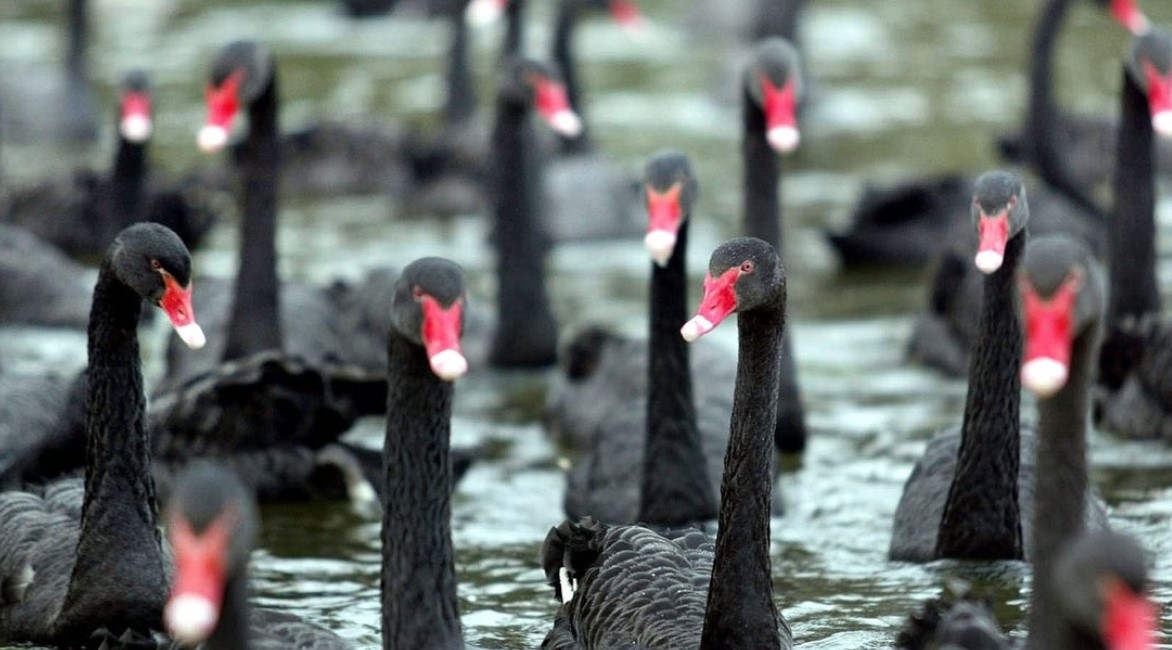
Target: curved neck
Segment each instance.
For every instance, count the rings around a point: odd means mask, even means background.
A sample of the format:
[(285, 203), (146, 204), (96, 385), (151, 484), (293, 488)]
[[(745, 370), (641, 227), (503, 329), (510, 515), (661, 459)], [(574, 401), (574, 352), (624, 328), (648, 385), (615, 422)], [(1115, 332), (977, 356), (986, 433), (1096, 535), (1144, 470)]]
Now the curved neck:
[(1146, 94), (1132, 80), (1125, 70), (1121, 93), (1121, 113), (1113, 191), (1114, 200), (1110, 228), (1110, 281), (1108, 323), (1117, 324), (1124, 320), (1161, 311), (1156, 270), (1155, 190), (1154, 186), (1153, 135)]
[(248, 650), (251, 646), (250, 605), (247, 571), (243, 571), (229, 577), (226, 582), (221, 607), (220, 617), (213, 632), (202, 646), (203, 650)]
[(225, 362), (265, 350), (281, 348), (279, 305), (279, 283), (277, 275), (276, 238), (278, 151), (277, 146), (277, 73), (275, 66), (271, 71), (270, 82), (249, 106), (249, 132), (242, 148), (241, 161), (244, 189), (244, 212), (241, 220), (239, 265), (230, 324), (222, 357)]
[(778, 613), (773, 597), (769, 554), (772, 470), (774, 457), (773, 438), (779, 380), (778, 355), (785, 325), (784, 295), (778, 304), (738, 313), (739, 354), (729, 441), (725, 459), (715, 554), (700, 647), (705, 650), (720, 648), (781, 648), (778, 633)]
[(473, 80), (468, 61), (469, 38), (467, 22), (464, 18), (464, 11), (468, 2), (457, 2), (450, 18), (451, 28), (451, 41), (448, 54), (447, 83), (447, 95), (443, 112), (445, 125), (451, 128), (468, 124), (474, 115), (476, 107), (476, 98)]
[[(584, 120), (584, 108), (582, 104), (573, 49), (573, 32), (578, 16), (578, 0), (561, 0), (558, 4), (555, 19), (554, 36), (552, 58), (559, 68), (564, 82), (569, 106)], [(558, 152), (565, 154), (581, 153), (592, 149), (588, 130), (583, 120), (583, 128), (577, 137), (569, 137), (557, 134)]]
[(112, 175), (110, 181), (111, 188), (110, 197), (113, 221), (118, 231), (140, 220), (142, 216), (141, 209), (145, 188), (146, 164), (146, 146), (142, 143), (133, 143), (119, 136), (119, 143)]
[(651, 281), (647, 416), (639, 521), (656, 526), (676, 526), (711, 520), (718, 514), (715, 495), (707, 474), (706, 461), (696, 420), (688, 344), (679, 334), (680, 327), (688, 319), (686, 264), (688, 218), (686, 214), (679, 228), (673, 254), (664, 268), (653, 263)]
[(1027, 239), (1023, 231), (1009, 240), (1001, 269), (986, 277), (978, 332), (969, 369), (969, 383), (956, 468), (940, 522), (936, 548), (936, 557), (975, 559), (1021, 559), (1023, 555), (1018, 489), (1020, 457), (1020, 370), (1022, 358), (1022, 333), (1017, 311), (1017, 292), (1014, 276)]
[[(62, 609), (57, 620), (59, 635), (89, 634), (105, 623), (109, 629), (142, 628), (144, 622), (161, 623), (162, 608), (170, 585), (161, 550), (154, 485), (150, 470), (150, 446), (145, 425), (145, 401), (136, 329), (142, 309), (142, 297), (118, 280), (109, 258), (102, 263), (94, 292), (88, 335), (88, 359), (86, 393), (86, 448), (85, 493), (75, 562)], [(93, 588), (97, 585), (118, 585), (117, 599), (111, 599), (107, 590)]]
[(545, 284), (545, 259), (546, 239), (539, 226), (537, 197), (542, 186), (540, 163), (535, 148), (535, 136), (529, 123), (530, 108), (528, 103), (502, 99), (498, 104), (498, 113), (493, 135), (495, 202), (494, 208), (495, 224), (493, 239), (497, 252), (497, 289), (498, 321), (490, 357), (492, 364), (502, 366), (541, 366), (553, 363), (556, 358), (556, 325)]
[(780, 158), (770, 147), (766, 138), (766, 121), (763, 111), (745, 89), (743, 100), (743, 129), (742, 152), (744, 186), (743, 190), (743, 234), (761, 239), (773, 245), (780, 254), (782, 250), (781, 219), (779, 190), (782, 167)]
[(1028, 647), (1040, 649), (1085, 647), (1077, 642), (1077, 631), (1061, 616), (1053, 576), (1053, 567), (1062, 547), (1081, 534), (1085, 527), (1088, 480), (1086, 453), (1089, 410), (1089, 388), (1094, 372), (1094, 349), (1098, 342), (1099, 327), (1093, 326), (1076, 338), (1073, 346), (1069, 376), (1065, 386), (1051, 398), (1038, 401), (1038, 439), (1033, 546), (1031, 553), (1033, 565), (1033, 582), (1030, 612), (1028, 617), (1029, 629)]
[(384, 446), (384, 471), (381, 590), (383, 648), (464, 648), (460, 626), (450, 522), (452, 482), (450, 458), (450, 426), (453, 386), (432, 374), (424, 349), (392, 330), (388, 343), (388, 413)]

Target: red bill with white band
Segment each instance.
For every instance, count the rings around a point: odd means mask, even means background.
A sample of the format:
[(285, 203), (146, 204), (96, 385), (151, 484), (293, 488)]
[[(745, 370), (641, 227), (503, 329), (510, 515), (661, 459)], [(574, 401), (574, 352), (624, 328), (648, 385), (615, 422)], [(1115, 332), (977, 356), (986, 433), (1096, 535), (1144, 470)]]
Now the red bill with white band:
[(1143, 69), (1147, 84), (1147, 92), (1153, 130), (1162, 137), (1172, 136), (1172, 74), (1162, 73), (1148, 62), (1144, 60)]
[(990, 274), (996, 271), (1001, 267), (1009, 237), (1009, 207), (990, 216), (978, 207), (979, 212), (978, 225), (979, 244), (974, 261), (977, 268), (984, 274)]
[(421, 294), (420, 299), (423, 315), (422, 338), (431, 369), (435, 375), (446, 381), (453, 381), (461, 377), (467, 372), (468, 364), (461, 351), (460, 342), (463, 300), (458, 299), (445, 309), (431, 295)]
[(677, 239), (682, 216), (682, 209), (680, 199), (682, 184), (678, 182), (661, 194), (650, 186), (646, 187), (647, 208), (649, 219), (648, 231), (644, 240), (645, 247), (656, 264), (663, 267), (672, 256)]
[(1022, 282), (1019, 288), (1022, 295), (1025, 324), (1025, 351), (1021, 373), (1021, 384), (1040, 398), (1050, 398), (1065, 385), (1068, 378), (1073, 344), (1073, 323), (1075, 306), (1083, 278), (1081, 272), (1071, 272), (1049, 299), (1042, 298), (1028, 282)]
[(239, 111), (240, 102), (239, 91), (245, 74), (241, 71), (236, 71), (230, 75), (218, 86), (209, 85), (204, 98), (207, 108), (207, 119), (200, 131), (197, 140), (199, 148), (206, 153), (215, 153), (227, 144), (235, 118)]
[(173, 587), (164, 611), (164, 621), (170, 635), (181, 643), (193, 645), (204, 641), (214, 630), (221, 614), (230, 532), (234, 511), (228, 511), (208, 525), (202, 533), (196, 533), (182, 516), (174, 516), (169, 524), (169, 533), (176, 566)]
[(124, 139), (133, 143), (143, 143), (151, 137), (153, 130), (153, 126), (151, 114), (151, 100), (149, 94), (141, 91), (127, 91), (122, 96), (120, 109), (119, 132)]
[(557, 132), (567, 137), (575, 137), (581, 133), (582, 123), (579, 117), (570, 106), (565, 88), (563, 84), (538, 75), (535, 80), (535, 109), (542, 118)]
[(202, 348), (206, 343), (206, 338), (201, 328), (195, 321), (191, 295), (191, 285), (185, 288), (179, 285), (172, 275), (164, 270), (159, 269), (165, 283), (165, 290), (160, 302), (160, 306), (166, 314), (176, 332), (188, 347), (194, 349)]
[(763, 110), (765, 115), (767, 140), (772, 148), (779, 153), (789, 153), (797, 149), (800, 142), (800, 135), (796, 122), (796, 83), (792, 77), (780, 88), (774, 85), (767, 75), (761, 74), (760, 81), (763, 97)]
[(680, 331), (685, 340), (691, 342), (710, 332), (736, 309), (737, 303), (735, 284), (741, 274), (740, 268), (730, 268), (717, 278), (712, 278), (710, 273), (706, 275), (704, 282), (704, 295), (696, 315), (684, 324)]

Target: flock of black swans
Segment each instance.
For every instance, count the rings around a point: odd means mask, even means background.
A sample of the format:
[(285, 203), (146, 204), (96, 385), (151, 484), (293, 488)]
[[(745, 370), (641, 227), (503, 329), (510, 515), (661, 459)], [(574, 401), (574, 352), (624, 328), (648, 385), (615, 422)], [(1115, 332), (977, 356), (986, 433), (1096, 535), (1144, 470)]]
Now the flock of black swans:
[[(148, 148), (168, 119), (148, 69), (167, 62), (147, 56), (109, 80), (113, 159), (92, 169), (63, 154), (31, 183), (6, 172), (28, 141), (85, 152), (104, 129), (94, 84), (92, 0), (62, 1), (63, 70), (0, 73), (0, 117), (6, 161), (0, 204), (0, 647), (175, 648), (460, 648), (465, 647), (620, 648), (1000, 648), (1145, 650), (1167, 643), (1166, 535), (1138, 535), (1097, 481), (1096, 447), (1125, 439), (1129, 454), (1158, 456), (1172, 438), (1172, 331), (1161, 311), (1158, 199), (1172, 128), (1172, 37), (1134, 0), (1039, 0), (1028, 48), (1028, 99), (1021, 131), (989, 138), (1003, 159), (996, 168), (868, 186), (846, 224), (817, 234), (843, 271), (865, 281), (912, 268), (926, 279), (926, 299), (900, 351), (883, 357), (931, 378), (915, 391), (956, 383), (950, 426), (914, 448), (898, 499), (883, 507), (888, 550), (870, 554), (832, 588), (900, 591), (903, 572), (926, 565), (933, 593), (903, 594), (904, 610), (870, 615), (882, 635), (804, 635), (812, 620), (836, 618), (832, 602), (789, 597), (804, 577), (778, 535), (788, 522), (875, 504), (865, 474), (832, 506), (806, 500), (837, 472), (876, 472), (816, 455), (819, 444), (837, 445), (830, 457), (870, 453), (866, 439), (837, 443), (824, 399), (850, 383), (800, 364), (804, 336), (850, 357), (860, 342), (793, 326), (794, 287), (803, 270), (786, 213), (787, 179), (818, 142), (818, 116), (832, 95), (806, 58), (831, 46), (798, 30), (819, 5), (799, 0), (693, 1), (688, 39), (723, 39), (719, 110), (737, 129), (715, 141), (734, 160), (735, 225), (714, 235), (704, 211), (704, 155), (652, 131), (633, 174), (606, 154), (608, 121), (595, 121), (582, 69), (583, 18), (605, 11), (636, 40), (662, 6), (630, 0), (555, 0), (549, 12), (529, 0), (315, 0), (309, 16), (373, 33), (403, 19), (442, 24), (442, 103), (428, 126), (402, 119), (326, 120), (289, 129), (288, 82), (305, 84), (276, 20), (266, 38), (248, 32), (197, 46), (200, 102), (184, 143), (204, 160), (167, 179)], [(256, 588), (273, 536), (265, 531), (283, 507), (310, 507), (326, 536), (337, 513), (359, 520), (336, 532), (361, 535), (371, 557), (354, 563), (378, 597), (337, 604), (366, 615), (363, 637)], [(290, 271), (283, 221), (303, 197), (358, 196), (393, 202), (398, 212), (378, 233), (442, 223), (437, 247), (320, 281)], [(1054, 63), (1067, 13), (1078, 9), (1126, 47), (1111, 65), (1119, 82), (1112, 118), (1074, 116), (1058, 106)], [(466, 489), (497, 495), (532, 466), (557, 480), (494, 507), (534, 521), (494, 535), (523, 537), (521, 572), (476, 577), (478, 592), (468, 598)], [(461, 435), (461, 394), (469, 384), (502, 400), (538, 401), (521, 432), (543, 431), (544, 458), (519, 462), (500, 440)], [(467, 607), (495, 590), (528, 599), (539, 620), (521, 637), (487, 635), (482, 604), (473, 635)], [(75, 332), (50, 344), (85, 349), (78, 371), (27, 366), (24, 332)], [(593, 259), (623, 254), (649, 270), (639, 289), (591, 276)], [(577, 248), (574, 273), (591, 289), (566, 302), (553, 260)], [(1151, 505), (1147, 530), (1166, 531), (1169, 485), (1158, 481), (1140, 497)], [(229, 236), (237, 271), (222, 278), (200, 267)], [(550, 14), (549, 59), (530, 46), (535, 19)], [(643, 320), (605, 309), (623, 292), (636, 294)], [(1029, 595), (988, 594), (981, 585), (1023, 579)], [(479, 242), (453, 236), (450, 223), (475, 223)], [(502, 32), (500, 49), (473, 43)], [(505, 487), (475, 476), (491, 467)]]

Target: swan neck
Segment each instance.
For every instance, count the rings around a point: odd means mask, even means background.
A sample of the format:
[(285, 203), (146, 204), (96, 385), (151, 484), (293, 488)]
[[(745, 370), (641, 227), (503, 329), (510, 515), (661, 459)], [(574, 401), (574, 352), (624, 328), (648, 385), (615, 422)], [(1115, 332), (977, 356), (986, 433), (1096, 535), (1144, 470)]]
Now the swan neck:
[(729, 441), (725, 459), (715, 554), (700, 647), (705, 650), (730, 647), (753, 648), (780, 648), (779, 617), (773, 598), (769, 551), (773, 467), (774, 463), (773, 434), (776, 413), (779, 378), (778, 357), (785, 325), (784, 294), (776, 305), (738, 313), (739, 354)]
[[(60, 635), (88, 634), (102, 625), (139, 628), (143, 621), (160, 620), (169, 584), (162, 556), (154, 482), (150, 470), (150, 449), (145, 423), (145, 404), (137, 332), (143, 299), (118, 279), (108, 257), (101, 265), (93, 299), (88, 334), (88, 361), (86, 391), (86, 447), (85, 492), (75, 561), (57, 626)], [(111, 600), (108, 591), (94, 586), (119, 584), (117, 600)]]
[(763, 111), (745, 88), (743, 99), (743, 126), (742, 155), (744, 186), (743, 191), (743, 234), (761, 239), (772, 245), (780, 254), (782, 250), (781, 214), (779, 193), (782, 168), (781, 158), (770, 147), (766, 138), (766, 119)]
[(70, 0), (68, 14), (68, 32), (66, 64), (68, 74), (72, 82), (86, 83), (89, 77), (86, 53), (89, 35), (89, 27), (88, 4), (87, 0)]
[(708, 477), (706, 461), (696, 420), (691, 371), (689, 345), (679, 334), (680, 327), (688, 318), (686, 263), (688, 216), (684, 214), (672, 255), (664, 268), (652, 263), (650, 314), (646, 447), (644, 455), (639, 521), (656, 526), (676, 526), (712, 520), (717, 514), (715, 493)]
[[(142, 143), (134, 143), (120, 137), (110, 184), (111, 188), (110, 197), (114, 228), (119, 232), (124, 228), (142, 219), (142, 206), (145, 190), (146, 164), (146, 145)], [(108, 241), (112, 241), (118, 232), (110, 232), (107, 237)]]
[(502, 57), (506, 59), (523, 55), (525, 36), (525, 22), (524, 17), (526, 0), (511, 0), (505, 10), (506, 27), (502, 49)]
[(388, 343), (388, 410), (384, 448), (384, 511), (382, 523), (381, 618), (384, 648), (463, 648), (457, 600), (451, 525), (451, 501), (450, 426), (453, 386), (433, 375), (424, 349), (392, 330)]
[(472, 74), (468, 61), (469, 39), (469, 29), (462, 10), (464, 3), (456, 3), (456, 8), (450, 16), (451, 30), (447, 72), (447, 93), (443, 113), (445, 125), (449, 128), (458, 128), (469, 124), (474, 116), (476, 107), (476, 96)]
[(1156, 269), (1155, 189), (1154, 184), (1153, 134), (1146, 95), (1124, 70), (1121, 94), (1121, 115), (1113, 189), (1114, 202), (1109, 231), (1110, 250), (1109, 265), (1111, 288), (1109, 292), (1109, 322), (1116, 324), (1129, 319), (1161, 311)]
[(528, 104), (503, 97), (498, 104), (498, 114), (493, 136), (495, 198), (494, 203), (495, 225), (493, 239), (497, 252), (497, 295), (498, 321), (491, 352), (491, 362), (498, 366), (542, 366), (551, 364), (556, 360), (557, 328), (546, 287), (545, 272), (546, 235), (541, 229), (539, 196), (542, 188), (541, 168)]
[(280, 349), (282, 345), (279, 311), (279, 283), (277, 273), (276, 236), (278, 155), (277, 88), (277, 70), (273, 67), (269, 82), (249, 107), (249, 133), (243, 144), (240, 164), (244, 187), (244, 212), (241, 220), (239, 264), (229, 330), (222, 357), (222, 361), (229, 361), (270, 349)]
[(1019, 559), (1023, 557), (1018, 485), (1020, 458), (1020, 369), (1022, 357), (1022, 329), (1017, 313), (1017, 292), (1014, 275), (1025, 246), (1025, 230), (1009, 240), (1002, 268), (984, 279), (984, 293), (977, 336), (969, 368), (969, 383), (956, 468), (945, 505), (937, 538), (936, 557), (983, 559)]
[(1062, 618), (1053, 574), (1055, 561), (1063, 547), (1084, 531), (1088, 490), (1087, 451), (1090, 385), (1093, 375), (1100, 328), (1094, 325), (1075, 339), (1069, 377), (1065, 386), (1051, 398), (1037, 401), (1039, 417), (1033, 545), (1031, 552), (1033, 564), (1033, 589), (1029, 617), (1029, 648), (1080, 647), (1071, 641), (1077, 634), (1071, 624)]

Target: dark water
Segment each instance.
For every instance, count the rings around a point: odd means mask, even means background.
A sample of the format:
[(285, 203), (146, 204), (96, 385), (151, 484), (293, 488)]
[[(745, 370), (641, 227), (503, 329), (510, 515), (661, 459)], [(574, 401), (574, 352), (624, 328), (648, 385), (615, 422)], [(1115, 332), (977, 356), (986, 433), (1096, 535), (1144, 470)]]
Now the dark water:
[[(932, 2), (821, 0), (809, 3), (801, 38), (810, 73), (811, 106), (803, 118), (802, 150), (788, 162), (783, 192), (794, 341), (814, 439), (804, 459), (791, 460), (783, 480), (788, 514), (774, 521), (773, 566), (777, 598), (802, 648), (887, 648), (903, 616), (957, 574), (992, 593), (1004, 624), (1019, 630), (1028, 593), (1028, 573), (1020, 563), (904, 565), (885, 561), (891, 517), (908, 469), (933, 431), (959, 420), (965, 385), (902, 364), (901, 348), (924, 293), (919, 274), (842, 274), (822, 240), (821, 228), (842, 225), (862, 184), (954, 169), (979, 170), (995, 164), (990, 136), (1018, 123), (1025, 97), (1024, 63), (1030, 22), (1041, 1), (963, 0)], [(361, 121), (401, 119), (427, 129), (441, 100), (443, 27), (410, 17), (350, 23), (325, 2), (197, 0), (95, 0), (94, 72), (104, 101), (127, 66), (147, 66), (157, 85), (154, 160), (171, 171), (207, 163), (194, 148), (207, 62), (221, 42), (246, 35), (270, 42), (281, 65), (284, 124), (295, 125), (323, 116)], [(559, 455), (535, 422), (544, 389), (543, 375), (497, 375), (475, 370), (457, 389), (455, 445), (488, 442), (492, 458), (474, 467), (457, 491), (454, 514), (462, 615), (469, 641), (491, 648), (535, 647), (548, 628), (555, 604), (536, 561), (544, 533), (562, 518)], [(701, 182), (701, 206), (694, 231), (691, 268), (701, 269), (714, 245), (736, 232), (739, 209), (738, 113), (717, 96), (737, 44), (691, 34), (681, 0), (644, 0), (651, 28), (635, 39), (600, 19), (583, 24), (579, 38), (595, 134), (606, 153), (633, 171), (657, 148), (672, 145), (691, 154)], [(378, 646), (378, 522), (334, 504), (266, 508), (264, 544), (253, 556), (257, 600), (319, 621), (366, 647)], [(473, 217), (444, 221), (391, 219), (395, 207), (377, 196), (283, 203), (279, 241), (283, 275), (318, 280), (359, 276), (369, 265), (405, 263), (424, 254), (445, 254), (470, 270), (473, 300), (492, 295), (483, 221)], [(1139, 536), (1155, 556), (1154, 589), (1167, 629), (1172, 598), (1172, 454), (1165, 447), (1095, 436), (1091, 444), (1095, 483), (1111, 504), (1113, 523)], [(632, 332), (644, 331), (647, 258), (638, 241), (564, 247), (550, 258), (556, 306), (566, 327), (598, 319)], [(1065, 104), (1089, 111), (1112, 110), (1126, 38), (1104, 18), (1080, 5), (1060, 46), (1061, 95)], [(53, 73), (46, 63), (59, 57), (56, 27), (61, 1), (0, 2), (0, 77)], [(6, 362), (67, 368), (84, 362), (84, 340), (79, 334), (23, 330), (0, 331)], [(80, 154), (53, 147), (5, 147), (4, 174), (15, 181), (68, 171)], [(228, 223), (196, 259), (196, 273), (227, 274), (234, 272), (235, 228)], [(500, 31), (491, 29), (475, 37), (482, 96), (487, 97)], [(530, 44), (534, 53), (548, 51), (550, 2), (535, 2)], [(363, 441), (380, 440), (382, 423), (371, 420), (352, 434)], [(1172, 22), (1172, 8), (1150, 1), (1145, 8), (1158, 24)], [(108, 125), (102, 145), (84, 154), (104, 167), (112, 135)], [(156, 374), (163, 331), (144, 347)], [(732, 327), (713, 334), (732, 347)], [(1163, 204), (1161, 240), (1170, 234)]]

